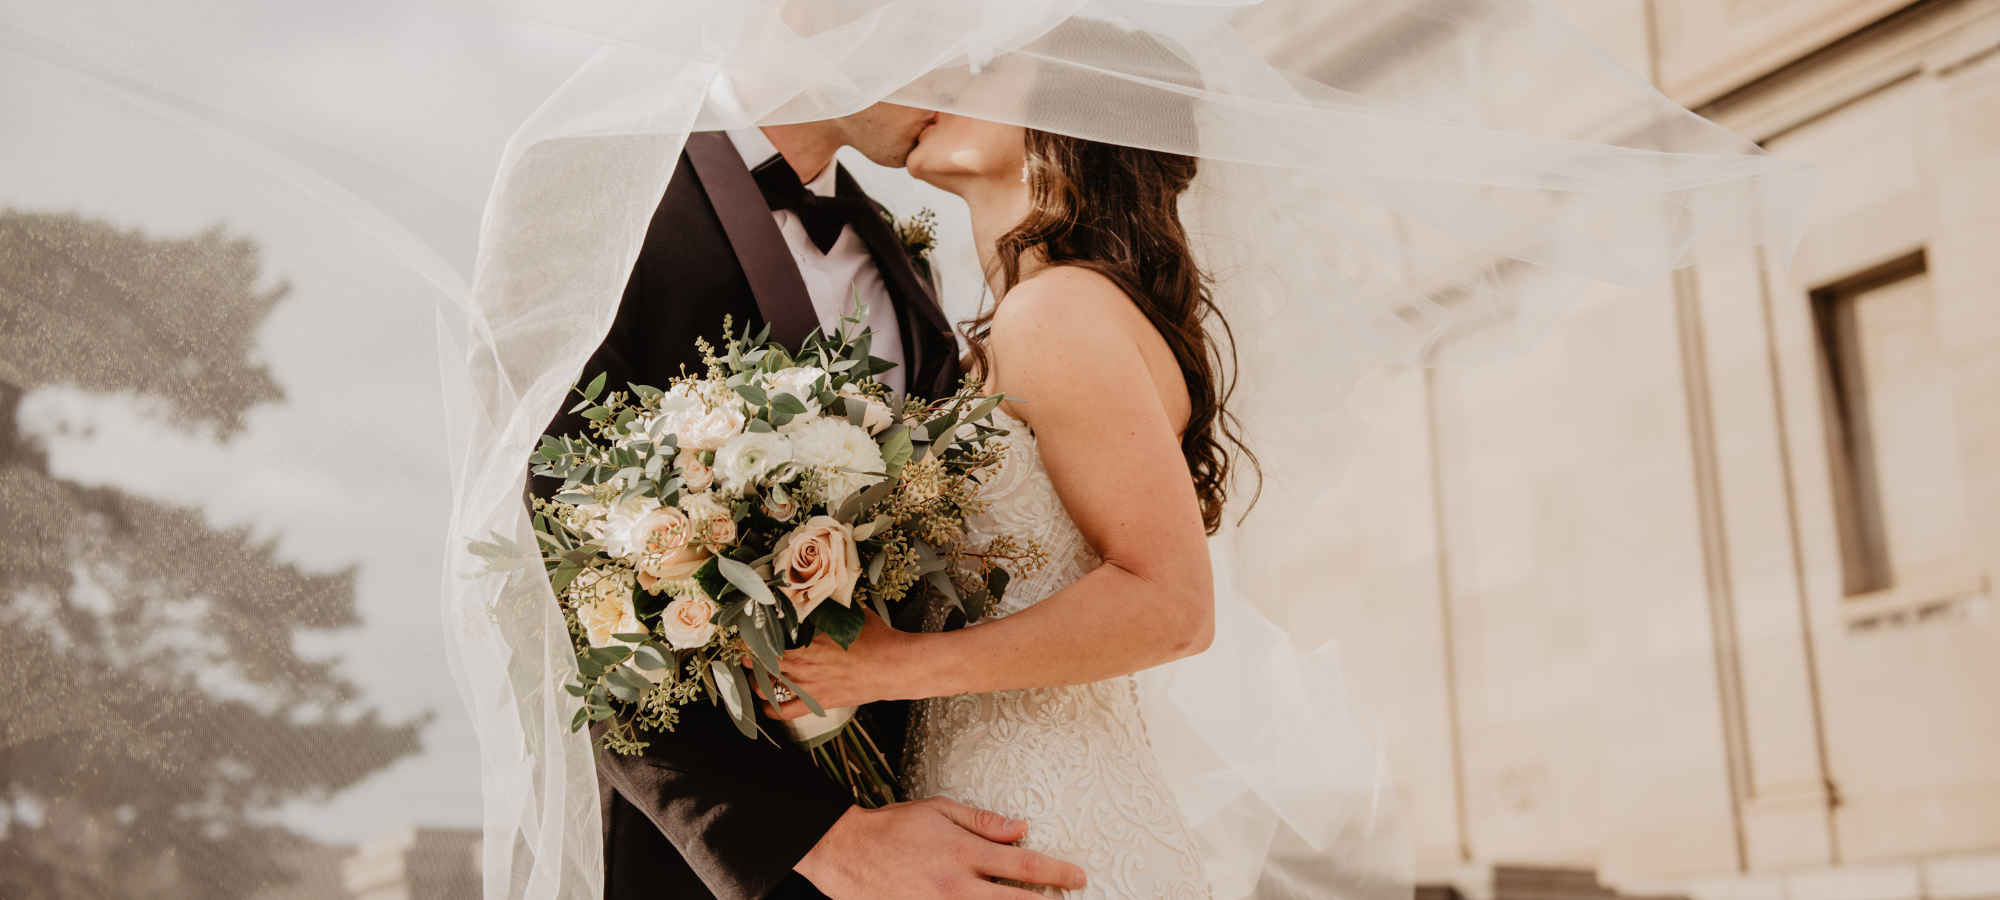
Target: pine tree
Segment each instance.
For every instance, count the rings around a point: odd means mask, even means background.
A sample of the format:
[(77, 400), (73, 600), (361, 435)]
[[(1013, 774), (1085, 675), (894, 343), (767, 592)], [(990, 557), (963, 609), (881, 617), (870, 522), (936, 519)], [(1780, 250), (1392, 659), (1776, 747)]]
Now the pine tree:
[(52, 477), (43, 449), (18, 431), (15, 414), (25, 392), (56, 383), (159, 399), (179, 426), (210, 428), (223, 440), (241, 431), (246, 410), (284, 397), (268, 371), (249, 358), (256, 330), (288, 288), (259, 289), (259, 249), (216, 229), (189, 239), (160, 239), (71, 215), (0, 211), (0, 641), (0, 898), (239, 898), (286, 879), (278, 858), (304, 840), (271, 821), (270, 812), (289, 800), (330, 795), (417, 749), (421, 722), (386, 723), (327, 662), (305, 659), (293, 646), (296, 631), (356, 626), (353, 570), (330, 574), (302, 572), (244, 529), (213, 529), (198, 511)]

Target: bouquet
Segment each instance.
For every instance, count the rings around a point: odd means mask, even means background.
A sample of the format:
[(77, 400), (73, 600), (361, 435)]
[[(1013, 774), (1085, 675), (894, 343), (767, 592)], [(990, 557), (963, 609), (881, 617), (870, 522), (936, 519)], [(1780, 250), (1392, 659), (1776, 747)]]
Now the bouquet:
[(861, 633), (866, 608), (905, 631), (919, 627), (930, 597), (942, 598), (954, 623), (977, 621), (1007, 588), (1010, 566), (1024, 572), (1042, 563), (1041, 548), (1003, 536), (976, 548), (965, 541), (965, 519), (983, 510), (978, 487), (1004, 460), (990, 417), (1004, 395), (984, 396), (971, 378), (951, 398), (931, 403), (892, 393), (875, 377), (894, 365), (870, 355), (864, 308), (845, 320), (837, 336), (811, 335), (797, 356), (724, 320), (729, 340), (722, 352), (698, 340), (708, 372), (676, 379), (664, 389), (639, 385), (605, 395), (602, 374), (578, 391), (591, 434), (544, 438), (531, 459), (534, 473), (564, 479), (560, 494), (534, 503), (533, 523), (546, 572), (569, 626), (576, 652), (577, 679), (565, 688), (581, 701), (571, 730), (604, 721), (595, 749), (633, 755), (647, 746), (643, 734), (673, 730), (682, 705), (700, 701), (722, 704), (745, 737), (760, 737), (751, 679), (767, 698), (799, 697), (813, 714), (787, 723), (788, 736), (868, 807), (896, 800), (891, 765), (848, 709), (825, 709), (781, 672), (782, 655), (824, 633), (844, 649)]

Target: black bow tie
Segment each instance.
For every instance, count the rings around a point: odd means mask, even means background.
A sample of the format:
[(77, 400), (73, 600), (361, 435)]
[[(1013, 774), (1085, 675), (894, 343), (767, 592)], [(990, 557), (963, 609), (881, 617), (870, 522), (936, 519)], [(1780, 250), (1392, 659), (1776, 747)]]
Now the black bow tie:
[(822, 197), (809, 191), (800, 180), (796, 172), (781, 155), (774, 155), (751, 171), (771, 210), (789, 210), (798, 216), (812, 241), (822, 254), (829, 252), (839, 238), (843, 227), (857, 221), (856, 216), (867, 212), (866, 201), (839, 197)]

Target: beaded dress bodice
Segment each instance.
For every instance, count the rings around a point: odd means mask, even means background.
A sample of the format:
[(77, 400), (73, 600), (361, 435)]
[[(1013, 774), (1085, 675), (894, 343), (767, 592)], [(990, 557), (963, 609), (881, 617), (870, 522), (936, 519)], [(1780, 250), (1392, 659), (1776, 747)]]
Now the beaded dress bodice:
[[(1042, 889), (1046, 894), (1075, 898), (1199, 900), (1211, 892), (1176, 802), (1164, 783), (1145, 730), (1133, 679), (1126, 676), (1088, 684), (934, 698), (915, 703), (903, 784), (911, 798), (941, 795), (1030, 823), (1023, 847), (1077, 864), (1090, 875), (1087, 888), (1073, 892)], [(968, 524), (973, 543), (982, 544), (1000, 534), (1037, 541), (1047, 553), (1048, 565), (1015, 579), (988, 619), (1016, 613), (1080, 579), (1102, 563), (1062, 505), (1038, 455), (1035, 438), (1026, 425), (999, 412), (996, 416), (1007, 429), (1007, 460), (981, 492), (991, 506)]]

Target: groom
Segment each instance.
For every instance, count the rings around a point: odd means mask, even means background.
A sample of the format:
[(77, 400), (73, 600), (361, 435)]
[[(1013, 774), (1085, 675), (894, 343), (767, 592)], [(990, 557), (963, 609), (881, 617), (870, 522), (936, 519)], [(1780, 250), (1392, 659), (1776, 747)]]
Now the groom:
[[(934, 113), (882, 103), (842, 119), (691, 135), (651, 223), (611, 330), (579, 375), (586, 379), (608, 372), (607, 385), (665, 385), (672, 376), (705, 372), (694, 338), (723, 346), (725, 314), (737, 328), (771, 326), (770, 338), (795, 350), (813, 330), (832, 331), (858, 300), (868, 306), (873, 354), (898, 365), (884, 376), (892, 389), (934, 398), (956, 391), (959, 351), (950, 324), (880, 209), (832, 159), (841, 146), (851, 146), (876, 163), (900, 168)], [(607, 900), (710, 898), (717, 900), (859, 900), (1029, 894), (990, 883), (992, 877), (1060, 887), (1081, 886), (1081, 869), (1007, 844), (1024, 837), (1026, 825), (940, 798), (863, 811), (800, 750), (742, 737), (721, 708), (697, 702), (683, 707), (675, 731), (652, 736), (642, 756), (600, 753), (597, 768), (604, 832)], [(908, 705), (871, 704), (870, 729), (891, 759), (900, 758)], [(563, 413), (546, 430), (557, 435), (583, 432), (585, 419)], [(547, 497), (558, 486), (552, 479), (532, 478), (534, 492)]]

